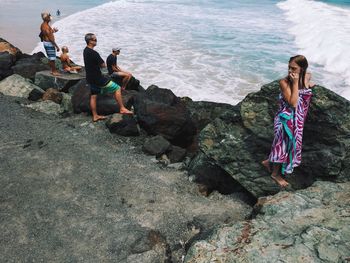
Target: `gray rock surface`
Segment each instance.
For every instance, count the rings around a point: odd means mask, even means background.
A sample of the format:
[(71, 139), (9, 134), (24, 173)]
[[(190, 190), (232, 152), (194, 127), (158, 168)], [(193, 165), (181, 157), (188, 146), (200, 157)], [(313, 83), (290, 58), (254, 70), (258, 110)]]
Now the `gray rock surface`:
[(34, 81), (35, 76), (37, 72), (47, 70), (51, 69), (49, 68), (47, 57), (46, 59), (45, 55), (41, 52), (31, 55), (21, 56), (16, 62), (16, 63), (12, 68), (13, 72), (16, 74), (23, 76), (24, 78), (28, 78)]
[(255, 219), (217, 228), (210, 237), (205, 240), (197, 242), (191, 247), (186, 258), (185, 263), (193, 263), (220, 262), (224, 263), (245, 262), (273, 263), (282, 262), (307, 263), (330, 262), (349, 262), (350, 256), (350, 183), (316, 182), (312, 187), (292, 193), (288, 192), (281, 192), (273, 196), (259, 199), (257, 206), (258, 213)]
[(132, 115), (125, 115), (117, 113), (115, 114), (114, 114), (107, 120), (106, 125), (111, 133), (115, 133), (119, 135), (126, 136), (139, 136), (140, 134), (140, 129), (137, 124), (135, 117)]
[(47, 101), (42, 101), (36, 102), (29, 104), (23, 104), (23, 106), (27, 107), (36, 111), (41, 112), (47, 114), (59, 115), (64, 112), (64, 109), (58, 104), (50, 100), (45, 100)]
[(0, 249), (1, 261), (8, 262), (147, 262), (180, 262), (187, 246), (197, 237), (203, 235), (215, 225), (242, 220), (251, 213), (251, 208), (234, 195), (226, 196), (214, 193), (208, 198), (199, 195), (195, 184), (189, 182), (185, 172), (160, 167), (150, 161), (150, 157), (143, 154), (141, 148), (143, 138), (137, 137), (131, 139), (110, 134), (103, 122), (92, 123), (90, 116), (80, 115), (64, 118), (44, 114), (19, 106), (29, 101), (18, 98), (7, 97), (0, 94), (0, 175)]
[(71, 87), (78, 83), (80, 80), (85, 79), (85, 74), (84, 72), (77, 74), (62, 73), (60, 76), (53, 76), (49, 70), (43, 70), (45, 71), (36, 72), (35, 77), (35, 84), (40, 87), (44, 90), (46, 90), (49, 88), (53, 88), (67, 92), (69, 89)]
[(38, 90), (39, 93), (43, 93), (43, 90), (26, 79), (19, 75), (15, 74), (14, 74), (10, 76), (9, 76), (1, 81), (0, 82), (0, 92), (4, 94), (4, 95), (11, 96), (19, 97), (28, 98), (29, 94), (35, 89)]
[(150, 137), (146, 139), (143, 145), (142, 150), (146, 153), (152, 155), (160, 156), (166, 152), (172, 147), (169, 141), (167, 140), (163, 137), (159, 135), (155, 135), (157, 136)]
[[(275, 81), (262, 87), (260, 91), (250, 94), (241, 102), (230, 110), (224, 111), (221, 116), (210, 123), (200, 132), (199, 143), (201, 152), (215, 164), (224, 170), (245, 188), (255, 196), (259, 197), (276, 193), (280, 190), (261, 164), (262, 160), (266, 159), (270, 151), (273, 135), (273, 119), (278, 106), (279, 83)], [(302, 160), (301, 166), (294, 170), (293, 176), (286, 176), (294, 189), (304, 188), (310, 185), (317, 179), (345, 181), (349, 180), (350, 170), (350, 113), (350, 102), (324, 87), (318, 86), (314, 88), (314, 94), (304, 129)]]

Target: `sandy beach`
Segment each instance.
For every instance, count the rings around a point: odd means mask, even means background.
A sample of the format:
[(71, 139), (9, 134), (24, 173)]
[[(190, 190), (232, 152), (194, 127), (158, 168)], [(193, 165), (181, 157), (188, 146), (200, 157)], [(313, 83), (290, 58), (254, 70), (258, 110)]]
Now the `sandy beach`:
[[(50, 12), (53, 16), (53, 23), (72, 14), (95, 6), (107, 2), (102, 0), (96, 1), (91, 0), (87, 1), (49, 1), (39, 0), (34, 3), (32, 1), (6, 0), (0, 0), (1, 9), (0, 10), (0, 36), (13, 44), (26, 53), (31, 53), (39, 41), (39, 37), (38, 37), (40, 25), (42, 21), (40, 16), (41, 12), (46, 11)], [(61, 11), (61, 16), (56, 16), (57, 8)]]

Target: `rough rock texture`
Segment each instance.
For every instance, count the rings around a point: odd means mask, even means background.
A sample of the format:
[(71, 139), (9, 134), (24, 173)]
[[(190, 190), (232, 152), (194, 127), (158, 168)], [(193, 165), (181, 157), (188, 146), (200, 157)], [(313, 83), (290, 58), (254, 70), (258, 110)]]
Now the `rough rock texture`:
[(0, 52), (7, 52), (11, 54), (17, 58), (18, 57), (22, 55), (22, 54), (21, 50), (14, 46), (10, 43), (4, 39), (0, 37)]
[(30, 55), (23, 55), (17, 60), (15, 65), (12, 68), (12, 69), (14, 73), (30, 79), (34, 81), (36, 73), (40, 71), (48, 70), (49, 66), (47, 62), (47, 59), (45, 59), (45, 55), (41, 52)]
[(186, 155), (186, 149), (182, 148), (178, 146), (172, 146), (170, 151), (166, 153), (171, 163), (175, 163), (183, 161)]
[(163, 168), (152, 162), (151, 157), (143, 154), (141, 148), (143, 138), (139, 137), (128, 138), (109, 133), (103, 122), (92, 123), (89, 116), (79, 115), (63, 118), (40, 113), (20, 106), (17, 102), (28, 103), (28, 101), (18, 98), (7, 97), (0, 94), (0, 162), (0, 248), (1, 262), (136, 262), (149, 263), (180, 262), (185, 250), (195, 237), (203, 235), (216, 225), (243, 220), (251, 212), (251, 208), (234, 195), (226, 196), (214, 193), (208, 198), (199, 195), (195, 184), (190, 183), (185, 172), (172, 169)]
[(15, 56), (7, 52), (0, 52), (0, 80), (1, 80), (13, 74), (13, 71), (11, 67), (14, 65), (15, 61)]
[(36, 111), (48, 114), (58, 115), (64, 112), (64, 109), (58, 104), (50, 100), (46, 100), (46, 101), (35, 102), (30, 104), (25, 104), (24, 106), (32, 109)]
[(50, 100), (58, 104), (61, 104), (63, 97), (63, 93), (59, 92), (58, 90), (53, 88), (50, 88), (46, 90), (42, 97), (42, 100)]
[(190, 113), (192, 119), (195, 123), (198, 131), (201, 131), (204, 127), (222, 114), (223, 112), (233, 110), (234, 106), (229, 104), (204, 101), (192, 101), (191, 99), (187, 98), (183, 98), (188, 109), (189, 109)]
[(68, 92), (69, 88), (71, 87), (80, 81), (80, 80), (85, 79), (85, 75), (84, 72), (77, 74), (73, 74), (63, 73), (59, 76), (53, 76), (50, 71), (47, 70), (45, 71), (36, 72), (35, 77), (35, 84), (40, 87), (44, 90), (46, 90), (49, 88), (53, 88), (57, 89), (61, 91)]
[[(277, 100), (279, 92), (279, 85), (276, 81), (262, 87), (259, 92), (249, 94), (246, 98), (231, 110), (226, 111), (203, 129), (199, 137), (200, 150), (215, 164), (224, 170), (256, 197), (276, 193), (280, 190), (262, 166), (260, 162), (268, 157), (273, 137), (273, 118), (278, 106)], [(349, 137), (350, 131), (350, 102), (331, 91), (317, 85), (314, 89), (314, 95), (305, 125), (304, 132), (302, 165), (294, 170), (293, 176), (288, 176), (287, 179), (294, 189), (304, 188), (312, 184), (318, 178), (329, 180), (349, 180), (350, 168), (350, 141)]]
[(208, 158), (203, 152), (199, 152), (191, 161), (187, 169), (193, 181), (205, 187), (207, 192), (210, 193), (215, 190), (216, 190), (223, 194), (228, 194), (239, 191), (245, 191), (239, 183), (231, 177), (229, 173), (224, 170), (213, 161)]
[(184, 103), (169, 90), (167, 89), (161, 89), (154, 85), (152, 85), (144, 92), (140, 92), (136, 98), (134, 107), (140, 126), (151, 135), (160, 135), (171, 142), (172, 144), (185, 147), (192, 143), (196, 132), (196, 128), (194, 123), (191, 118), (190, 114)]
[[(134, 90), (140, 92), (141, 92), (145, 91), (143, 87), (141, 86), (140, 85), (140, 81), (133, 76), (132, 77), (128, 83), (126, 87), (126, 90)], [(122, 78), (118, 76), (119, 77), (114, 76), (112, 79), (119, 85), (122, 86)]]
[(0, 92), (4, 94), (4, 95), (11, 96), (19, 97), (28, 98), (31, 93), (33, 90), (37, 90), (38, 93), (43, 93), (44, 91), (42, 90), (37, 86), (27, 80), (21, 76), (17, 75), (18, 74), (13, 74), (0, 82)]
[(281, 192), (274, 196), (259, 199), (257, 206), (258, 213), (255, 219), (244, 221), (216, 229), (210, 237), (205, 240), (197, 242), (190, 249), (186, 257), (185, 263), (224, 262), (228, 263), (239, 262), (257, 262), (261, 263), (288, 262), (302, 263), (307, 262), (335, 262), (349, 262), (350, 256), (350, 183), (316, 182), (313, 186), (295, 193)]
[(146, 139), (143, 145), (142, 150), (146, 153), (152, 155), (160, 156), (164, 153), (166, 152), (172, 147), (169, 141), (168, 141), (163, 137), (159, 135), (152, 137)]
[(126, 136), (136, 136), (140, 135), (140, 129), (138, 126), (134, 116), (119, 114), (113, 114), (111, 118), (110, 117), (106, 123), (106, 125), (111, 133), (115, 133), (119, 135)]
[[(86, 80), (80, 80), (76, 85), (72, 86), (73, 92), (72, 100), (73, 108), (75, 113), (80, 113), (84, 112), (91, 113), (90, 106), (90, 90), (86, 83)], [(97, 95), (97, 110), (98, 114), (105, 115), (113, 114), (115, 113), (119, 113), (119, 106), (116, 101), (113, 94), (108, 94), (104, 95)], [(134, 102), (134, 98), (137, 92), (132, 90), (130, 91), (122, 91), (123, 103), (126, 107), (130, 109)]]

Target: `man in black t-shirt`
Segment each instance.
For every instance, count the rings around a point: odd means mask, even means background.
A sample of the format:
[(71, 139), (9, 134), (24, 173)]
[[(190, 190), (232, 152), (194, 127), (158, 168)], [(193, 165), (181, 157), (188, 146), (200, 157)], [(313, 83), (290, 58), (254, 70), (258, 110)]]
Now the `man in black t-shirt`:
[(106, 117), (101, 115), (97, 115), (96, 105), (97, 95), (100, 94), (114, 93), (115, 98), (119, 106), (121, 114), (134, 114), (124, 107), (122, 99), (120, 86), (114, 82), (106, 78), (102, 75), (101, 68), (106, 67), (106, 65), (100, 55), (94, 49), (97, 43), (97, 39), (95, 35), (91, 33), (85, 34), (85, 40), (87, 44), (85, 48), (83, 53), (86, 75), (86, 80), (90, 87), (91, 93), (90, 102), (90, 106), (93, 117), (93, 121), (96, 121), (106, 119)]
[(111, 54), (108, 56), (106, 61), (108, 70), (109, 73), (112, 78), (118, 76), (122, 78), (122, 89), (123, 91), (126, 87), (132, 76), (132, 74), (120, 68), (117, 63), (117, 57), (120, 53), (120, 48), (113, 48), (112, 50), (112, 54)]

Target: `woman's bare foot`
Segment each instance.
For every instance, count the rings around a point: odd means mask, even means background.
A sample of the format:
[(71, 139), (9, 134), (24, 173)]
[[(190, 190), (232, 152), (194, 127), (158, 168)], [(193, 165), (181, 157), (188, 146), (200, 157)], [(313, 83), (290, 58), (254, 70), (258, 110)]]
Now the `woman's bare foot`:
[(279, 175), (273, 175), (272, 173), (271, 178), (275, 181), (276, 181), (279, 186), (283, 188), (287, 187), (290, 184)]
[(269, 173), (271, 173), (271, 168), (270, 163), (268, 159), (265, 160), (260, 163), (266, 168)]
[(132, 115), (133, 113), (133, 112), (125, 108), (121, 108), (120, 110), (120, 114), (127, 114)]
[(100, 120), (104, 120), (108, 118), (105, 116), (99, 115), (95, 115), (97, 116), (93, 116), (93, 122), (96, 122)]
[(60, 76), (61, 74), (57, 71), (55, 71), (50, 73), (54, 76)]

